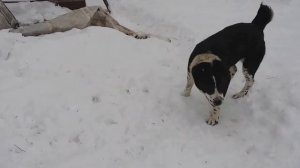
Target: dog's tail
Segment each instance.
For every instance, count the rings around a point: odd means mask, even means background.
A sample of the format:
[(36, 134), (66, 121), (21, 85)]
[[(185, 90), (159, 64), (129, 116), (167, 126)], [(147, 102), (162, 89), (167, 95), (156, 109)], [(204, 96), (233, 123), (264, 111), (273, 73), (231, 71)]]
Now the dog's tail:
[(268, 6), (261, 3), (260, 7), (255, 18), (253, 19), (252, 23), (256, 25), (261, 29), (264, 30), (264, 29), (269, 22), (271, 22), (271, 21), (273, 17), (273, 13), (272, 9)]

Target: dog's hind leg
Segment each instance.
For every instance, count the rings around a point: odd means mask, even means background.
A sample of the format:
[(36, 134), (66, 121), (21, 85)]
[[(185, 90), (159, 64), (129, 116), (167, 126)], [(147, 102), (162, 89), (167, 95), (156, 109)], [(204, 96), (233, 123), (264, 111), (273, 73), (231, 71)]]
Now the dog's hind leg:
[(149, 38), (149, 35), (148, 35), (144, 33), (138, 33), (127, 28), (119, 24), (118, 25), (114, 25), (114, 29), (118, 30), (126, 34), (127, 35), (132, 36), (137, 39), (145, 39)]
[(256, 57), (249, 58), (244, 60), (243, 65), (243, 73), (246, 80), (246, 82), (242, 90), (238, 93), (233, 95), (233, 96), (231, 97), (235, 99), (240, 98), (244, 96), (247, 95), (247, 94), (253, 85), (254, 83), (254, 77), (257, 70), (264, 56), (265, 52), (265, 47), (262, 47), (260, 51), (255, 55)]
[(237, 99), (242, 97), (246, 95), (247, 95), (248, 92), (253, 85), (254, 84), (254, 80), (253, 75), (249, 74), (248, 70), (247, 69), (243, 67), (243, 73), (246, 80), (246, 82), (242, 90), (238, 93), (233, 95), (232, 98)]
[(188, 71), (187, 79), (187, 83), (185, 89), (182, 93), (182, 96), (189, 97), (191, 93), (191, 90), (194, 84), (194, 81), (191, 73), (189, 72)]
[(98, 8), (95, 14), (94, 15), (91, 20), (91, 25), (95, 26), (99, 26), (112, 28), (121, 32), (129, 36), (132, 36), (138, 39), (145, 39), (150, 37), (147, 34), (137, 33), (135, 31), (131, 30), (128, 28), (124, 26), (123, 26), (117, 21), (108, 13), (101, 8)]
[(109, 16), (107, 20), (107, 24), (106, 26), (117, 30), (129, 36), (132, 36), (137, 39), (145, 39), (149, 38), (147, 34), (139, 33), (136, 32), (124, 26), (123, 26), (120, 24), (115, 20), (111, 17)]

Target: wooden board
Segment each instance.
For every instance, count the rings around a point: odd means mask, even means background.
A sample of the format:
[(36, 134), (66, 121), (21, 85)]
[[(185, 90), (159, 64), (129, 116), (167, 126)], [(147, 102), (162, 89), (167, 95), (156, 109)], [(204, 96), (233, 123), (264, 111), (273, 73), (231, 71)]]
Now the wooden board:
[(16, 28), (20, 25), (19, 24), (18, 22), (14, 16), (1, 0), (0, 1), (0, 29), (12, 28)]

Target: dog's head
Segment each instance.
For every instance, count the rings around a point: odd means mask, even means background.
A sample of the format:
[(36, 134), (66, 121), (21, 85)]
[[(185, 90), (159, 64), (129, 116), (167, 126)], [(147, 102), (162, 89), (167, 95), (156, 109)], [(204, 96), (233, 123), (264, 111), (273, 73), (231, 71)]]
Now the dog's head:
[(219, 58), (212, 54), (210, 54), (214, 56), (213, 57), (209, 57), (209, 59), (201, 59), (196, 63), (192, 64), (191, 71), (195, 84), (199, 90), (203, 92), (204, 93), (206, 97), (213, 106), (216, 106), (221, 105), (222, 102), (226, 93), (230, 80), (230, 74), (228, 70), (223, 64)]

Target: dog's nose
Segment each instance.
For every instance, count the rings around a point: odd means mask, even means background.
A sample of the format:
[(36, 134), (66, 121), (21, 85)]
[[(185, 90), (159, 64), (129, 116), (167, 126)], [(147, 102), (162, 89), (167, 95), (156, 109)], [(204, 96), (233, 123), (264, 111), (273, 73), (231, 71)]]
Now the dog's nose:
[(214, 99), (213, 103), (214, 103), (215, 106), (218, 106), (222, 104), (222, 99)]

